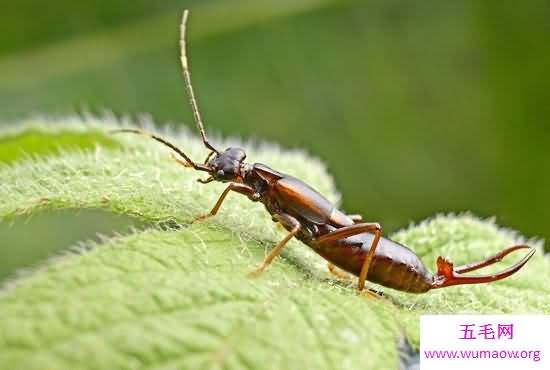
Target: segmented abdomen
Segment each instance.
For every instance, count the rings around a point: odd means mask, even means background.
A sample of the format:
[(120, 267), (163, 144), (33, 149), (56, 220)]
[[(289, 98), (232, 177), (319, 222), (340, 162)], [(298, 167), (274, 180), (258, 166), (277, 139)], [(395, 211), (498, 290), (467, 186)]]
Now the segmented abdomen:
[[(381, 238), (367, 276), (367, 280), (383, 286), (402, 291), (413, 293), (421, 293), (430, 290), (432, 286), (433, 277), (416, 254), (408, 248), (387, 238)], [(337, 242), (313, 247), (320, 255), (340, 268), (358, 277), (374, 236), (368, 232), (359, 235), (350, 237)]]

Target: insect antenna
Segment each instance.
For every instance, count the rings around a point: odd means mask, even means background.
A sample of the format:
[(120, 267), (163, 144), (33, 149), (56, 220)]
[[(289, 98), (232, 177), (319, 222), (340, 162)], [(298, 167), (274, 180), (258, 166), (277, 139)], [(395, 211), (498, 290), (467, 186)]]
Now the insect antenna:
[(189, 158), (183, 151), (173, 144), (159, 136), (141, 130), (135, 129), (116, 129), (109, 132), (114, 134), (119, 133), (131, 133), (143, 135), (151, 138), (161, 143), (170, 148), (177, 153), (183, 158), (184, 158), (188, 165), (196, 170), (210, 172), (211, 168), (206, 165), (196, 163)]
[(195, 123), (200, 133), (203, 142), (206, 147), (214, 152), (219, 155), (219, 151), (210, 144), (207, 138), (197, 103), (192, 85), (186, 49), (186, 25), (189, 12), (188, 10), (184, 10), (180, 27), (180, 56), (182, 72), (186, 90), (192, 110)]

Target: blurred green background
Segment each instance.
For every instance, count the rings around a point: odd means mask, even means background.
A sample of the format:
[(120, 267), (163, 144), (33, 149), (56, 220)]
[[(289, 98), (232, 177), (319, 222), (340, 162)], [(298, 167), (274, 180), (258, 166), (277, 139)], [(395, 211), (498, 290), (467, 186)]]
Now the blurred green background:
[[(0, 14), (0, 121), (7, 124), (35, 113), (68, 115), (82, 110), (98, 114), (106, 110), (133, 117), (146, 112), (158, 123), (192, 123), (178, 64), (178, 27), (182, 9), (190, 8), (189, 36), (193, 81), (209, 133), (274, 141), (285, 147), (300, 147), (325, 160), (343, 195), (343, 207), (350, 212), (363, 214), (367, 220), (380, 222), (387, 233), (440, 212), (460, 212), (468, 210), (480, 216), (496, 216), (499, 224), (517, 229), (528, 236), (550, 237), (550, 124), (550, 1), (513, 1), (341, 1), (337, 0), (223, 1), (126, 1), (98, 0), (91, 2), (25, 0), (3, 4)], [(95, 229), (105, 232), (105, 215), (91, 216), (86, 219), (83, 236)], [(0, 276), (5, 275), (8, 268), (0, 267)], [(78, 218), (66, 217), (78, 225)], [(51, 241), (60, 245), (70, 241)]]

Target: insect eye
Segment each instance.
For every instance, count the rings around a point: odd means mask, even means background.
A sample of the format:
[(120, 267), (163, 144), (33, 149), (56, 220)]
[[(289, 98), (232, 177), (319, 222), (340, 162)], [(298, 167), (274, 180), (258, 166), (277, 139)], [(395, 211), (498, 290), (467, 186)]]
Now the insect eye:
[(219, 170), (216, 172), (216, 176), (220, 178), (222, 178), (225, 174), (223, 170)]

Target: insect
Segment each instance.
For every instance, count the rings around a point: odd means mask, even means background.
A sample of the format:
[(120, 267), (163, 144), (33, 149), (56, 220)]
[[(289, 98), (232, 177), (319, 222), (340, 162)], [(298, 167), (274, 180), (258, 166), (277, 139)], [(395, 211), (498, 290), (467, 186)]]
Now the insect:
[[(246, 196), (252, 201), (262, 203), (275, 221), (280, 223), (289, 233), (271, 250), (257, 270), (252, 272), (250, 276), (259, 276), (281, 252), (290, 239), (296, 238), (307, 245), (329, 262), (329, 269), (334, 272), (334, 266), (358, 277), (358, 289), (363, 291), (366, 280), (391, 288), (412, 293), (422, 293), (434, 289), (456, 285), (485, 283), (500, 280), (513, 274), (523, 267), (535, 252), (534, 248), (524, 245), (515, 245), (481, 261), (455, 268), (451, 262), (441, 257), (437, 258), (437, 271), (434, 275), (428, 271), (418, 256), (407, 247), (382, 236), (381, 226), (377, 223), (363, 222), (361, 217), (348, 215), (334, 206), (329, 200), (303, 181), (259, 163), (252, 164), (245, 162), (246, 154), (242, 148), (231, 147), (221, 151), (212, 145), (207, 138), (192, 86), (186, 48), (186, 26), (188, 15), (187, 9), (183, 14), (180, 39), (182, 72), (195, 123), (205, 146), (210, 151), (203, 163), (196, 163), (175, 145), (156, 135), (133, 129), (120, 129), (114, 131), (143, 134), (171, 148), (178, 156), (171, 154), (179, 164), (208, 174), (208, 178), (197, 180), (204, 184), (216, 181), (229, 183), (209, 213), (195, 219), (202, 220), (216, 215), (228, 194), (234, 192)], [(517, 263), (498, 273), (480, 276), (467, 276), (463, 274), (494, 264), (510, 253), (521, 249), (529, 249), (528, 253)]]

